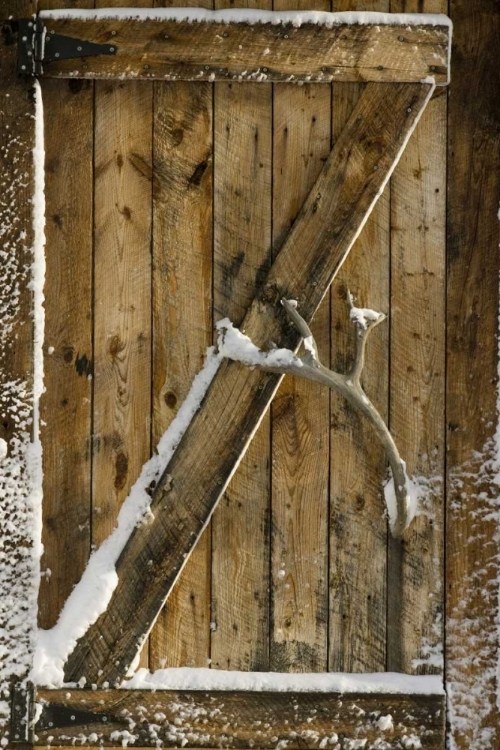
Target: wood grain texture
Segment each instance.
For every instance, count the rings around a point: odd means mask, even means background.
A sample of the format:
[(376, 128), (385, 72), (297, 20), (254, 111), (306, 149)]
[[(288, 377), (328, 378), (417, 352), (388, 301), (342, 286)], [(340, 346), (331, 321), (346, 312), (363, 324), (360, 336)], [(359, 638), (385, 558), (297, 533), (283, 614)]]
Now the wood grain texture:
[(43, 489), (43, 536), (44, 553), (41, 562), (42, 576), (39, 595), (39, 625), (45, 629), (53, 626), (68, 595), (81, 576), (90, 554), (91, 534), (91, 445), (93, 346), (92, 338), (93, 220), (93, 83), (81, 81), (44, 81), (42, 91), (45, 119), (46, 179), (46, 252), (44, 377), (45, 389), (41, 404), (44, 484)]
[[(443, 670), (443, 518), (445, 415), (445, 330), (443, 324), (445, 312), (446, 202), (446, 97), (440, 96), (430, 103), (395, 171), (391, 185), (391, 317), (390, 429), (406, 462), (409, 475), (415, 477), (422, 491), (421, 512), (401, 541), (390, 538), (388, 564), (388, 669), (392, 671), (438, 673)], [(415, 11), (423, 7), (421, 2), (406, 0), (392, 0), (390, 9), (396, 12)], [(447, 11), (447, 2), (432, 0), (423, 4), (424, 12)]]
[[(154, 83), (154, 126), (155, 172), (160, 182), (154, 181), (153, 352), (153, 445), (171, 421), (186, 394), (195, 373), (201, 367), (203, 357), (212, 337), (213, 235), (213, 86), (182, 83), (176, 84)], [(211, 561), (211, 530), (207, 529), (199, 541), (159, 618), (150, 640), (151, 669), (166, 666), (206, 666), (210, 659)], [(211, 8), (213, 2), (193, 0), (182, 5)], [(155, 0), (155, 7), (170, 7), (170, 0)], [(164, 285), (165, 273), (173, 283)]]
[[(154, 96), (153, 269), (153, 446), (173, 419), (189, 390), (194, 376), (202, 367), (207, 346), (211, 344), (212, 332), (212, 86), (207, 83), (156, 83)], [(150, 643), (151, 669), (167, 666), (207, 666), (210, 654), (210, 533), (204, 533), (186, 566), (152, 632)]]
[[(371, 427), (342, 399), (331, 393), (331, 460), (330, 569), (329, 668), (333, 671), (363, 672), (382, 671), (386, 668), (387, 525), (384, 519), (383, 483), (387, 471), (384, 450), (373, 439)], [(390, 240), (389, 235), (389, 186), (387, 186), (332, 286), (332, 367), (344, 373), (352, 363), (355, 350), (355, 335), (346, 302), (347, 289), (355, 296), (356, 304), (387, 313), (389, 309)], [(389, 326), (388, 321), (379, 326), (370, 338), (363, 375), (363, 386), (384, 419), (388, 417), (389, 359)], [(364, 89), (361, 84), (343, 84), (333, 86), (333, 131), (334, 141), (342, 129)], [(363, 10), (389, 12), (389, 0), (374, 0), (370, 3), (345, 0), (335, 6), (340, 11)]]
[(498, 96), (499, 73), (498, 66), (500, 20), (497, 5), (489, 0), (473, 0), (467, 4), (452, 2), (451, 9), (455, 23), (454, 56), (454, 86), (449, 98), (447, 324), (447, 454), (446, 589), (447, 593), (446, 650), (447, 679), (451, 688), (450, 715), (454, 745), (461, 750), (482, 750), (498, 746), (500, 739), (500, 718), (497, 704), (499, 635), (497, 622), (499, 566), (498, 514), (498, 438), (494, 438), (498, 416), (495, 388), (498, 384), (498, 295), (500, 226), (497, 214), (500, 201), (500, 103)]
[[(292, 750), (315, 748), (322, 744), (346, 750), (358, 747), (383, 747), (388, 750), (409, 748), (411, 737), (419, 737), (422, 750), (442, 750), (444, 746), (444, 695), (414, 695), (305, 693), (174, 691), (59, 691), (39, 690), (36, 698), (43, 708), (35, 728), (35, 746), (45, 746), (51, 735), (50, 746), (67, 745), (69, 732), (84, 738), (95, 732), (102, 746), (121, 746), (122, 740), (134, 735), (134, 745), (155, 747), (159, 742), (168, 747), (215, 747), (253, 748), (256, 744), (265, 750), (273, 750), (279, 741)], [(378, 724), (378, 716), (392, 716), (393, 731), (382, 731)]]
[(33, 513), (38, 514), (39, 495), (34, 494), (29, 470), (33, 465), (32, 426), (34, 407), (32, 293), (30, 289), (34, 234), (32, 197), (34, 193), (35, 100), (32, 80), (17, 78), (16, 57), (17, 29), (8, 19), (28, 16), (36, 11), (36, 3), (25, 0), (7, 0), (0, 7), (0, 291), (0, 434), (2, 450), (0, 465), (0, 590), (2, 594), (0, 601), (0, 741), (3, 746), (11, 744), (15, 737), (10, 736), (10, 690), (15, 680), (24, 681), (29, 673), (34, 646), (33, 632), (36, 627), (36, 592), (37, 562), (33, 547), (35, 543)]
[[(84, 675), (90, 683), (115, 682), (125, 673), (153, 623), (184, 563), (227, 485), (279, 385), (280, 376), (244, 368), (237, 363), (224, 362), (171, 460), (168, 468), (152, 493), (153, 519), (149, 525), (136, 527), (117, 563), (118, 583), (107, 609), (80, 639), (65, 666), (66, 681), (77, 681)], [(306, 320), (311, 319), (357, 235), (393, 168), (397, 156), (414, 124), (425, 107), (433, 87), (427, 84), (394, 86), (394, 95), (389, 101), (384, 87), (370, 84), (359, 101), (304, 205), (283, 247), (243, 322), (243, 328), (260, 347), (270, 340), (294, 349), (299, 341), (297, 333), (287, 322), (279, 301), (284, 296), (298, 300), (301, 313)], [(127, 614), (131, 605), (136, 610), (133, 623)]]
[(92, 543), (98, 546), (113, 529), (121, 505), (139, 474), (143, 464), (150, 456), (151, 398), (151, 303), (152, 83), (103, 81), (95, 84), (95, 235), (94, 374)]
[(85, 68), (81, 60), (52, 61), (44, 64), (44, 76), (159, 78), (174, 80), (221, 80), (234, 78), (244, 81), (340, 81), (418, 82), (432, 74), (441, 85), (448, 81), (448, 60), (449, 30), (448, 26), (362, 25), (339, 24), (329, 28), (309, 23), (296, 27), (291, 24), (233, 24), (180, 21), (87, 19), (82, 18), (60, 19), (46, 18), (48, 31), (99, 43), (112, 43), (117, 49), (116, 55), (104, 55), (85, 58)]
[[(272, 87), (253, 84), (243, 87), (237, 84), (223, 82), (215, 85), (214, 99), (215, 109), (214, 138), (215, 163), (214, 206), (214, 314), (216, 320), (228, 316), (236, 325), (240, 325), (271, 264)], [(214, 668), (265, 671), (269, 670), (269, 575), (270, 469), (271, 457), (270, 434), (270, 415), (266, 413), (245, 456), (222, 498), (212, 521), (212, 616), (211, 663)], [(269, 10), (272, 6), (268, 0), (258, 0), (248, 5)], [(215, 9), (231, 6), (229, 2), (216, 0)]]
[[(323, 671), (327, 668), (328, 558), (329, 406), (329, 392), (321, 386), (290, 377), (285, 378), (272, 404), (272, 564), (270, 668), (274, 671)], [(306, 85), (302, 87), (285, 84), (274, 87), (273, 118), (273, 251), (277, 253), (330, 152), (331, 126), (331, 89), (329, 85)], [(328, 366), (330, 337), (330, 302), (328, 294), (315, 316), (312, 330), (319, 347), (321, 361)], [(297, 8), (296, 4), (282, 0), (274, 5), (275, 11)], [(307, 9), (330, 10), (328, 3), (306, 3)]]

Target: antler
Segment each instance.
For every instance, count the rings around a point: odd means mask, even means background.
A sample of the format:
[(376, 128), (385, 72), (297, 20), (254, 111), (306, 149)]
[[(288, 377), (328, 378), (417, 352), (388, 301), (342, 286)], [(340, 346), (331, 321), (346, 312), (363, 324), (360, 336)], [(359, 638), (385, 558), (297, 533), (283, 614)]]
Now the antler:
[(306, 352), (304, 356), (298, 357), (288, 349), (274, 349), (267, 353), (261, 351), (226, 318), (217, 324), (219, 332), (219, 352), (224, 356), (251, 366), (282, 374), (288, 374), (318, 382), (341, 394), (351, 405), (359, 410), (372, 424), (384, 448), (392, 474), (396, 499), (396, 516), (391, 521), (391, 531), (394, 537), (401, 536), (411, 521), (410, 512), (410, 481), (407, 475), (405, 463), (400, 456), (395, 443), (384, 421), (361, 387), (360, 379), (364, 365), (366, 344), (369, 335), (374, 328), (386, 318), (385, 314), (354, 306), (351, 294), (348, 291), (347, 298), (350, 311), (350, 318), (356, 326), (356, 355), (353, 365), (345, 375), (329, 369), (322, 364), (319, 358), (318, 349), (311, 330), (296, 308), (296, 303), (286, 299), (280, 300), (288, 316), (302, 336)]

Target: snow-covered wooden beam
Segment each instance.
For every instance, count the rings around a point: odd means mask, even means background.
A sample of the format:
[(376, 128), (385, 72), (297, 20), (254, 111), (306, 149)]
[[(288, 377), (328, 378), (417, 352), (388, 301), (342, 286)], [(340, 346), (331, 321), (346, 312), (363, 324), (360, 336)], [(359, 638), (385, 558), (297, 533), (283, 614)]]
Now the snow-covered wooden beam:
[[(65, 680), (101, 686), (106, 682), (112, 685), (122, 680), (128, 670), (239, 463), (279, 385), (283, 375), (248, 369), (237, 363), (224, 361), (157, 485), (151, 488), (151, 512), (144, 524), (135, 527), (116, 564), (117, 582), (106, 609), (78, 641), (65, 666)], [(274, 341), (278, 346), (294, 350), (302, 337), (296, 327), (290, 323), (278, 300), (285, 298), (297, 300), (304, 320), (309, 323), (382, 192), (414, 128), (434, 91), (433, 84), (393, 84), (389, 98), (386, 85), (372, 83), (367, 86), (298, 216), (262, 287), (256, 290), (256, 295), (241, 327), (260, 349)]]
[(271, 750), (281, 747), (291, 750), (316, 750), (320, 748), (346, 748), (379, 747), (388, 750), (416, 747), (428, 750), (442, 750), (444, 746), (445, 700), (442, 690), (434, 694), (298, 692), (178, 690), (50, 690), (38, 689), (35, 696), (37, 721), (34, 730), (34, 745), (58, 747), (77, 743), (83, 745), (108, 746), (213, 748), (218, 747)]
[[(451, 30), (449, 19), (443, 15), (360, 13), (276, 12), (240, 10), (218, 11), (173, 8), (157, 10), (47, 11), (39, 15), (46, 28), (43, 71), (44, 77), (129, 78), (200, 81), (213, 80), (314, 82), (343, 81), (417, 82), (431, 75), (439, 85), (448, 83)], [(74, 59), (56, 59), (51, 50), (52, 34), (108, 45), (113, 53)]]

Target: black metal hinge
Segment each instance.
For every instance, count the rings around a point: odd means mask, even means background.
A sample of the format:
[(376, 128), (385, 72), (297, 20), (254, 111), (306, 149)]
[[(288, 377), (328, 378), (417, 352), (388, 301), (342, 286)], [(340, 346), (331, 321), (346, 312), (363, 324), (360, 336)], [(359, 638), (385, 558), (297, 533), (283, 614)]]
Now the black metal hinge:
[(40, 75), (43, 71), (43, 65), (55, 61), (101, 55), (115, 55), (117, 50), (116, 45), (94, 43), (61, 35), (47, 30), (40, 18), (18, 20), (18, 74), (23, 75)]

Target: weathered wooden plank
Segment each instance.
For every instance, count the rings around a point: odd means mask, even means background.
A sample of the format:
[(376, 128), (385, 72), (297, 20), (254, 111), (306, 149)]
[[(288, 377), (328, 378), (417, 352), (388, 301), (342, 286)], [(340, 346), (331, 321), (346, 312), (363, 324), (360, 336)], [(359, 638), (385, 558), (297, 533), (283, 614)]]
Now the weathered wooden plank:
[[(193, 377), (202, 365), (206, 349), (212, 341), (212, 85), (206, 83), (155, 83), (154, 104), (153, 247), (153, 446), (171, 422), (188, 391)], [(165, 665), (206, 667), (210, 652), (210, 534), (205, 532), (185, 567), (153, 629), (150, 640), (151, 670)]]
[(3, 747), (17, 740), (10, 732), (10, 690), (14, 681), (26, 681), (34, 648), (38, 565), (35, 549), (40, 497), (40, 489), (32, 485), (41, 478), (34, 462), (38, 456), (38, 447), (33, 447), (32, 440), (38, 443), (38, 423), (33, 427), (33, 416), (40, 393), (34, 391), (33, 334), (31, 275), (35, 237), (40, 241), (40, 221), (35, 235), (33, 196), (35, 192), (35, 168), (33, 154), (35, 143), (35, 96), (33, 80), (19, 79), (16, 74), (16, 54), (17, 31), (9, 19), (36, 12), (36, 3), (28, 0), (8, 0), (0, 6), (0, 316), (0, 579), (0, 741)]
[[(53, 626), (69, 593), (80, 578), (89, 557), (91, 540), (91, 437), (93, 350), (92, 337), (93, 195), (93, 82), (75, 81), (57, 82), (43, 81), (42, 94), (44, 105), (46, 165), (46, 257), (44, 375), (45, 389), (41, 402), (43, 461), (43, 554), (41, 562), (42, 576), (39, 595), (39, 625), (45, 629)], [(66, 564), (70, 554), (72, 565)]]
[[(331, 463), (329, 668), (333, 671), (362, 672), (383, 671), (386, 667), (387, 524), (384, 520), (384, 504), (382, 489), (387, 470), (383, 449), (373, 440), (371, 427), (343, 400), (331, 393)], [(352, 364), (355, 348), (355, 337), (346, 302), (347, 288), (355, 295), (357, 304), (388, 313), (389, 309), (390, 246), (389, 229), (389, 186), (387, 186), (332, 286), (332, 361), (334, 370), (344, 371)], [(363, 376), (363, 386), (384, 419), (388, 416), (389, 362), (389, 324), (384, 322), (370, 338)], [(333, 86), (333, 135), (335, 139), (348, 119), (363, 90), (361, 84), (342, 84)], [(339, 10), (389, 11), (389, 0), (357, 1), (343, 0), (335, 6)]]
[[(390, 429), (405, 458), (409, 475), (414, 477), (422, 494), (419, 513), (402, 541), (390, 538), (388, 564), (388, 670), (438, 674), (443, 668), (443, 590), (445, 407), (445, 324), (446, 190), (446, 96), (439, 96), (430, 103), (394, 173), (391, 184), (391, 296)], [(392, 0), (391, 7), (394, 11), (415, 10), (422, 7), (422, 2)], [(423, 11), (446, 10), (446, 0), (423, 2)]]
[[(270, 668), (274, 671), (324, 671), (327, 667), (328, 559), (329, 408), (329, 392), (316, 384), (293, 378), (285, 378), (272, 404), (272, 563)], [(307, 85), (300, 87), (284, 84), (274, 88), (273, 119), (273, 251), (276, 255), (331, 149), (331, 87), (327, 85)], [(330, 322), (330, 302), (328, 294), (315, 316), (312, 329), (324, 364), (329, 364)], [(279, 11), (297, 7), (296, 1), (281, 0), (273, 6)], [(330, 2), (314, 3), (316, 10), (329, 10)]]
[(499, 542), (498, 531), (498, 412), (495, 383), (498, 389), (498, 294), (500, 225), (497, 214), (500, 201), (500, 103), (498, 95), (498, 67), (500, 18), (496, 4), (490, 0), (472, 0), (467, 3), (451, 3), (455, 26), (454, 85), (449, 102), (448, 193), (447, 346), (447, 414), (446, 613), (446, 660), (450, 697), (449, 715), (454, 746), (463, 750), (485, 750), (500, 744), (500, 717), (498, 707), (498, 666), (499, 642), (498, 619)]
[(43, 19), (48, 31), (98, 43), (109, 43), (116, 48), (116, 54), (96, 56), (78, 60), (54, 60), (44, 64), (44, 76), (151, 78), (166, 78), (172, 80), (220, 80), (233, 78), (252, 81), (334, 81), (419, 82), (428, 76), (434, 76), (439, 84), (447, 83), (450, 30), (447, 25), (416, 24), (412, 16), (400, 25), (381, 22), (376, 24), (348, 24), (335, 22), (331, 27), (305, 22), (298, 26), (291, 23), (239, 23), (185, 21), (181, 12), (179, 20), (113, 19), (85, 17), (53, 18), (45, 14)]
[(155, 747), (160, 743), (168, 747), (207, 748), (217, 746), (273, 750), (279, 742), (294, 750), (333, 746), (344, 749), (359, 747), (383, 747), (388, 750), (418, 747), (427, 750), (442, 750), (444, 746), (444, 695), (365, 694), (207, 691), (102, 691), (59, 691), (37, 690), (37, 701), (41, 706), (41, 712), (35, 727), (35, 746), (64, 746), (70, 737), (77, 737), (85, 745), (92, 734), (101, 746), (121, 746), (123, 741), (134, 741), (134, 746)]
[[(222, 82), (215, 85), (215, 118), (214, 139), (215, 161), (214, 210), (214, 312), (216, 319), (227, 316), (239, 326), (271, 265), (272, 153), (272, 87), (253, 85), (242, 87), (237, 84)], [(212, 623), (211, 654), (212, 666), (217, 668), (262, 671), (269, 670), (269, 589), (270, 449), (270, 415), (266, 413), (246, 454), (223, 496), (212, 520)], [(273, 7), (269, 0), (248, 3), (262, 9)], [(215, 8), (229, 7), (230, 2), (216, 0)]]
[[(135, 529), (117, 563), (118, 582), (107, 609), (78, 643), (65, 665), (66, 681), (78, 681), (84, 675), (90, 683), (114, 682), (122, 676), (150, 628), (189, 554), (231, 477), (279, 385), (280, 376), (246, 368), (231, 362), (223, 362), (200, 409), (190, 424), (158, 485), (152, 492), (152, 522)], [(281, 251), (243, 321), (243, 328), (260, 347), (271, 341), (293, 348), (299, 343), (298, 333), (287, 322), (278, 301), (284, 296), (297, 299), (304, 319), (310, 320), (364, 223), (433, 90), (430, 84), (397, 84), (388, 98), (386, 87), (372, 84), (367, 87), (306, 201)], [(133, 622), (128, 615), (132, 606), (134, 610)]]

